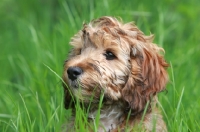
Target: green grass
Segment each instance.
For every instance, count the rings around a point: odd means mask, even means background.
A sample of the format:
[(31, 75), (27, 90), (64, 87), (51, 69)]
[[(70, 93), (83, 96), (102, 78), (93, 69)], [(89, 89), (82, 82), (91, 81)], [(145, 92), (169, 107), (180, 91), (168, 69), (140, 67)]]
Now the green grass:
[(68, 44), (71, 38), (81, 27), (84, 22), (88, 22), (92, 19), (107, 15), (120, 17), (126, 22), (135, 21), (136, 25), (146, 34), (155, 33), (155, 42), (164, 48), (166, 52), (165, 56), (167, 60), (171, 65), (168, 71), (170, 77), (170, 81), (167, 86), (168, 92), (164, 92), (159, 95), (161, 106), (169, 132), (195, 132), (200, 130), (200, 118), (199, 114), (200, 106), (200, 80), (200, 39), (199, 35), (200, 27), (200, 7), (200, 0), (181, 1), (165, 0), (156, 0), (152, 1), (146, 0), (142, 1), (136, 0), (132, 1), (106, 0), (92, 0), (88, 1), (72, 0), (31, 0), (27, 1), (23, 0), (1, 0), (0, 5), (0, 98), (0, 132), (7, 132), (15, 131), (22, 132), (27, 132), (45, 131), (50, 132), (59, 131), (62, 125), (70, 115), (70, 110), (63, 109), (63, 91), (60, 78), (56, 75), (62, 76), (63, 63), (70, 48)]

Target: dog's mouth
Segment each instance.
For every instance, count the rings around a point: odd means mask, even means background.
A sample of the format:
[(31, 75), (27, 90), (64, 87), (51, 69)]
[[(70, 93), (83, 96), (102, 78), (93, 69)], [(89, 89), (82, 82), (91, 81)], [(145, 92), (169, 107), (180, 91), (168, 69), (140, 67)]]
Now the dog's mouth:
[(75, 88), (76, 89), (80, 87), (80, 83), (79, 82), (81, 81), (77, 80), (72, 80), (74, 81), (70, 80), (69, 81), (69, 85), (71, 88)]

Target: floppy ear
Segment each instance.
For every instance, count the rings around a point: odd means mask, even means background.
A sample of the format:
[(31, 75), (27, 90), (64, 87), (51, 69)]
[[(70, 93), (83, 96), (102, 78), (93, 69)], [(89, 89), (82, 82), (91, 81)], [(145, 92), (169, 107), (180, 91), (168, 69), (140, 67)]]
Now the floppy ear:
[(160, 51), (164, 51), (163, 49), (152, 43), (151, 42), (152, 35), (148, 38), (144, 38), (146, 37), (142, 36), (137, 37), (137, 44), (133, 44), (131, 47), (130, 59), (131, 67), (130, 74), (127, 82), (125, 86), (122, 91), (122, 97), (129, 105), (132, 111), (132, 113), (136, 113), (141, 111), (144, 110), (145, 106), (149, 100), (150, 102), (152, 98), (152, 97), (156, 95), (159, 92), (164, 90), (168, 79), (168, 75), (167, 74), (166, 69), (168, 65), (164, 59), (159, 53)]

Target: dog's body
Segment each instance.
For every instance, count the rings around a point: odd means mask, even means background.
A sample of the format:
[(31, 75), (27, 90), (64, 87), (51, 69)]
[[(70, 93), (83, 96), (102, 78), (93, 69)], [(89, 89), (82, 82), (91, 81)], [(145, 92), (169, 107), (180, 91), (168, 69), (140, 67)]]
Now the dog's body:
[[(131, 23), (123, 24), (116, 19), (111, 17), (103, 17), (93, 21), (87, 25), (72, 38), (71, 44), (73, 48), (68, 60), (65, 62), (64, 69), (63, 79), (67, 86), (63, 83), (65, 95), (65, 108), (70, 108), (75, 109), (75, 105), (76, 101), (73, 101), (73, 97), (83, 103), (85, 108), (91, 102), (88, 118), (88, 122), (93, 122), (98, 112), (98, 106), (102, 93), (103, 97), (102, 106), (100, 110), (100, 124), (97, 130), (101, 132), (133, 131), (138, 129), (146, 131), (155, 131), (159, 132), (163, 131), (167, 131), (165, 124), (159, 112), (156, 107), (157, 99), (157, 93), (164, 90), (168, 79), (166, 69), (168, 66), (164, 59), (158, 52), (165, 50), (152, 43), (153, 36), (145, 36), (136, 26)], [(74, 120), (67, 125), (67, 131), (73, 131)], [(139, 128), (140, 125), (142, 129)]]

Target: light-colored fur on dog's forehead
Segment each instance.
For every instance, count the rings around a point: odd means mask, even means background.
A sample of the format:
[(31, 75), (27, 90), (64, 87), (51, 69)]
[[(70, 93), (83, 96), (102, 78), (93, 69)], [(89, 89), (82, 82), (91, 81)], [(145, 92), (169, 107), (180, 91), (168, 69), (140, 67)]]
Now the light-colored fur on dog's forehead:
[[(70, 43), (74, 48), (73, 55), (74, 56), (80, 54), (82, 54), (83, 58), (87, 57), (91, 59), (95, 59), (95, 57), (99, 59), (101, 59), (97, 57), (103, 57), (98, 55), (105, 53), (107, 51), (111, 51), (118, 59), (120, 61), (125, 65), (128, 65), (128, 60), (130, 59), (130, 55), (131, 53), (136, 54), (136, 49), (137, 48), (137, 50), (141, 50), (140, 43), (136, 38), (138, 34), (142, 34), (142, 32), (132, 23), (123, 24), (114, 18), (110, 17), (105, 17), (103, 20), (99, 19), (100, 20), (90, 22), (88, 25), (84, 25), (84, 28), (75, 35), (72, 39)], [(131, 45), (135, 45), (138, 43), (135, 47), (135, 48), (131, 49)]]
[[(125, 49), (127, 50), (129, 45), (127, 39), (134, 38), (132, 39), (136, 38), (138, 33), (140, 33), (136, 26), (133, 25), (133, 23), (123, 24), (122, 24), (119, 22), (114, 18), (109, 17), (103, 21), (93, 21), (88, 24), (89, 25), (84, 25), (84, 29), (77, 34), (73, 37), (71, 42), (70, 43), (73, 47), (78, 49), (81, 48), (92, 46), (99, 48), (105, 48), (103, 49), (112, 48), (116, 45), (118, 45), (122, 50)], [(91, 41), (91, 45), (84, 41), (89, 38)], [(84, 38), (84, 34), (86, 34), (85, 36)]]
[[(146, 36), (135, 26), (133, 22), (128, 23), (124, 24), (116, 19), (117, 18), (108, 17), (104, 17), (93, 21), (88, 24), (85, 24), (82, 30), (77, 33), (72, 39), (70, 43), (74, 48), (74, 52), (78, 54), (86, 48), (90, 48), (92, 47), (96, 49), (104, 51), (109, 50), (115, 50), (113, 51), (117, 53), (117, 55), (122, 55), (120, 59), (125, 59), (127, 58), (127, 54), (133, 53), (133, 55), (137, 54), (137, 50), (138, 51), (142, 53), (143, 51), (141, 50), (145, 49), (148, 50), (153, 48), (156, 52), (164, 51), (160, 47), (156, 46), (152, 43), (153, 37), (153, 35), (147, 36)], [(153, 44), (148, 44), (151, 43)]]

